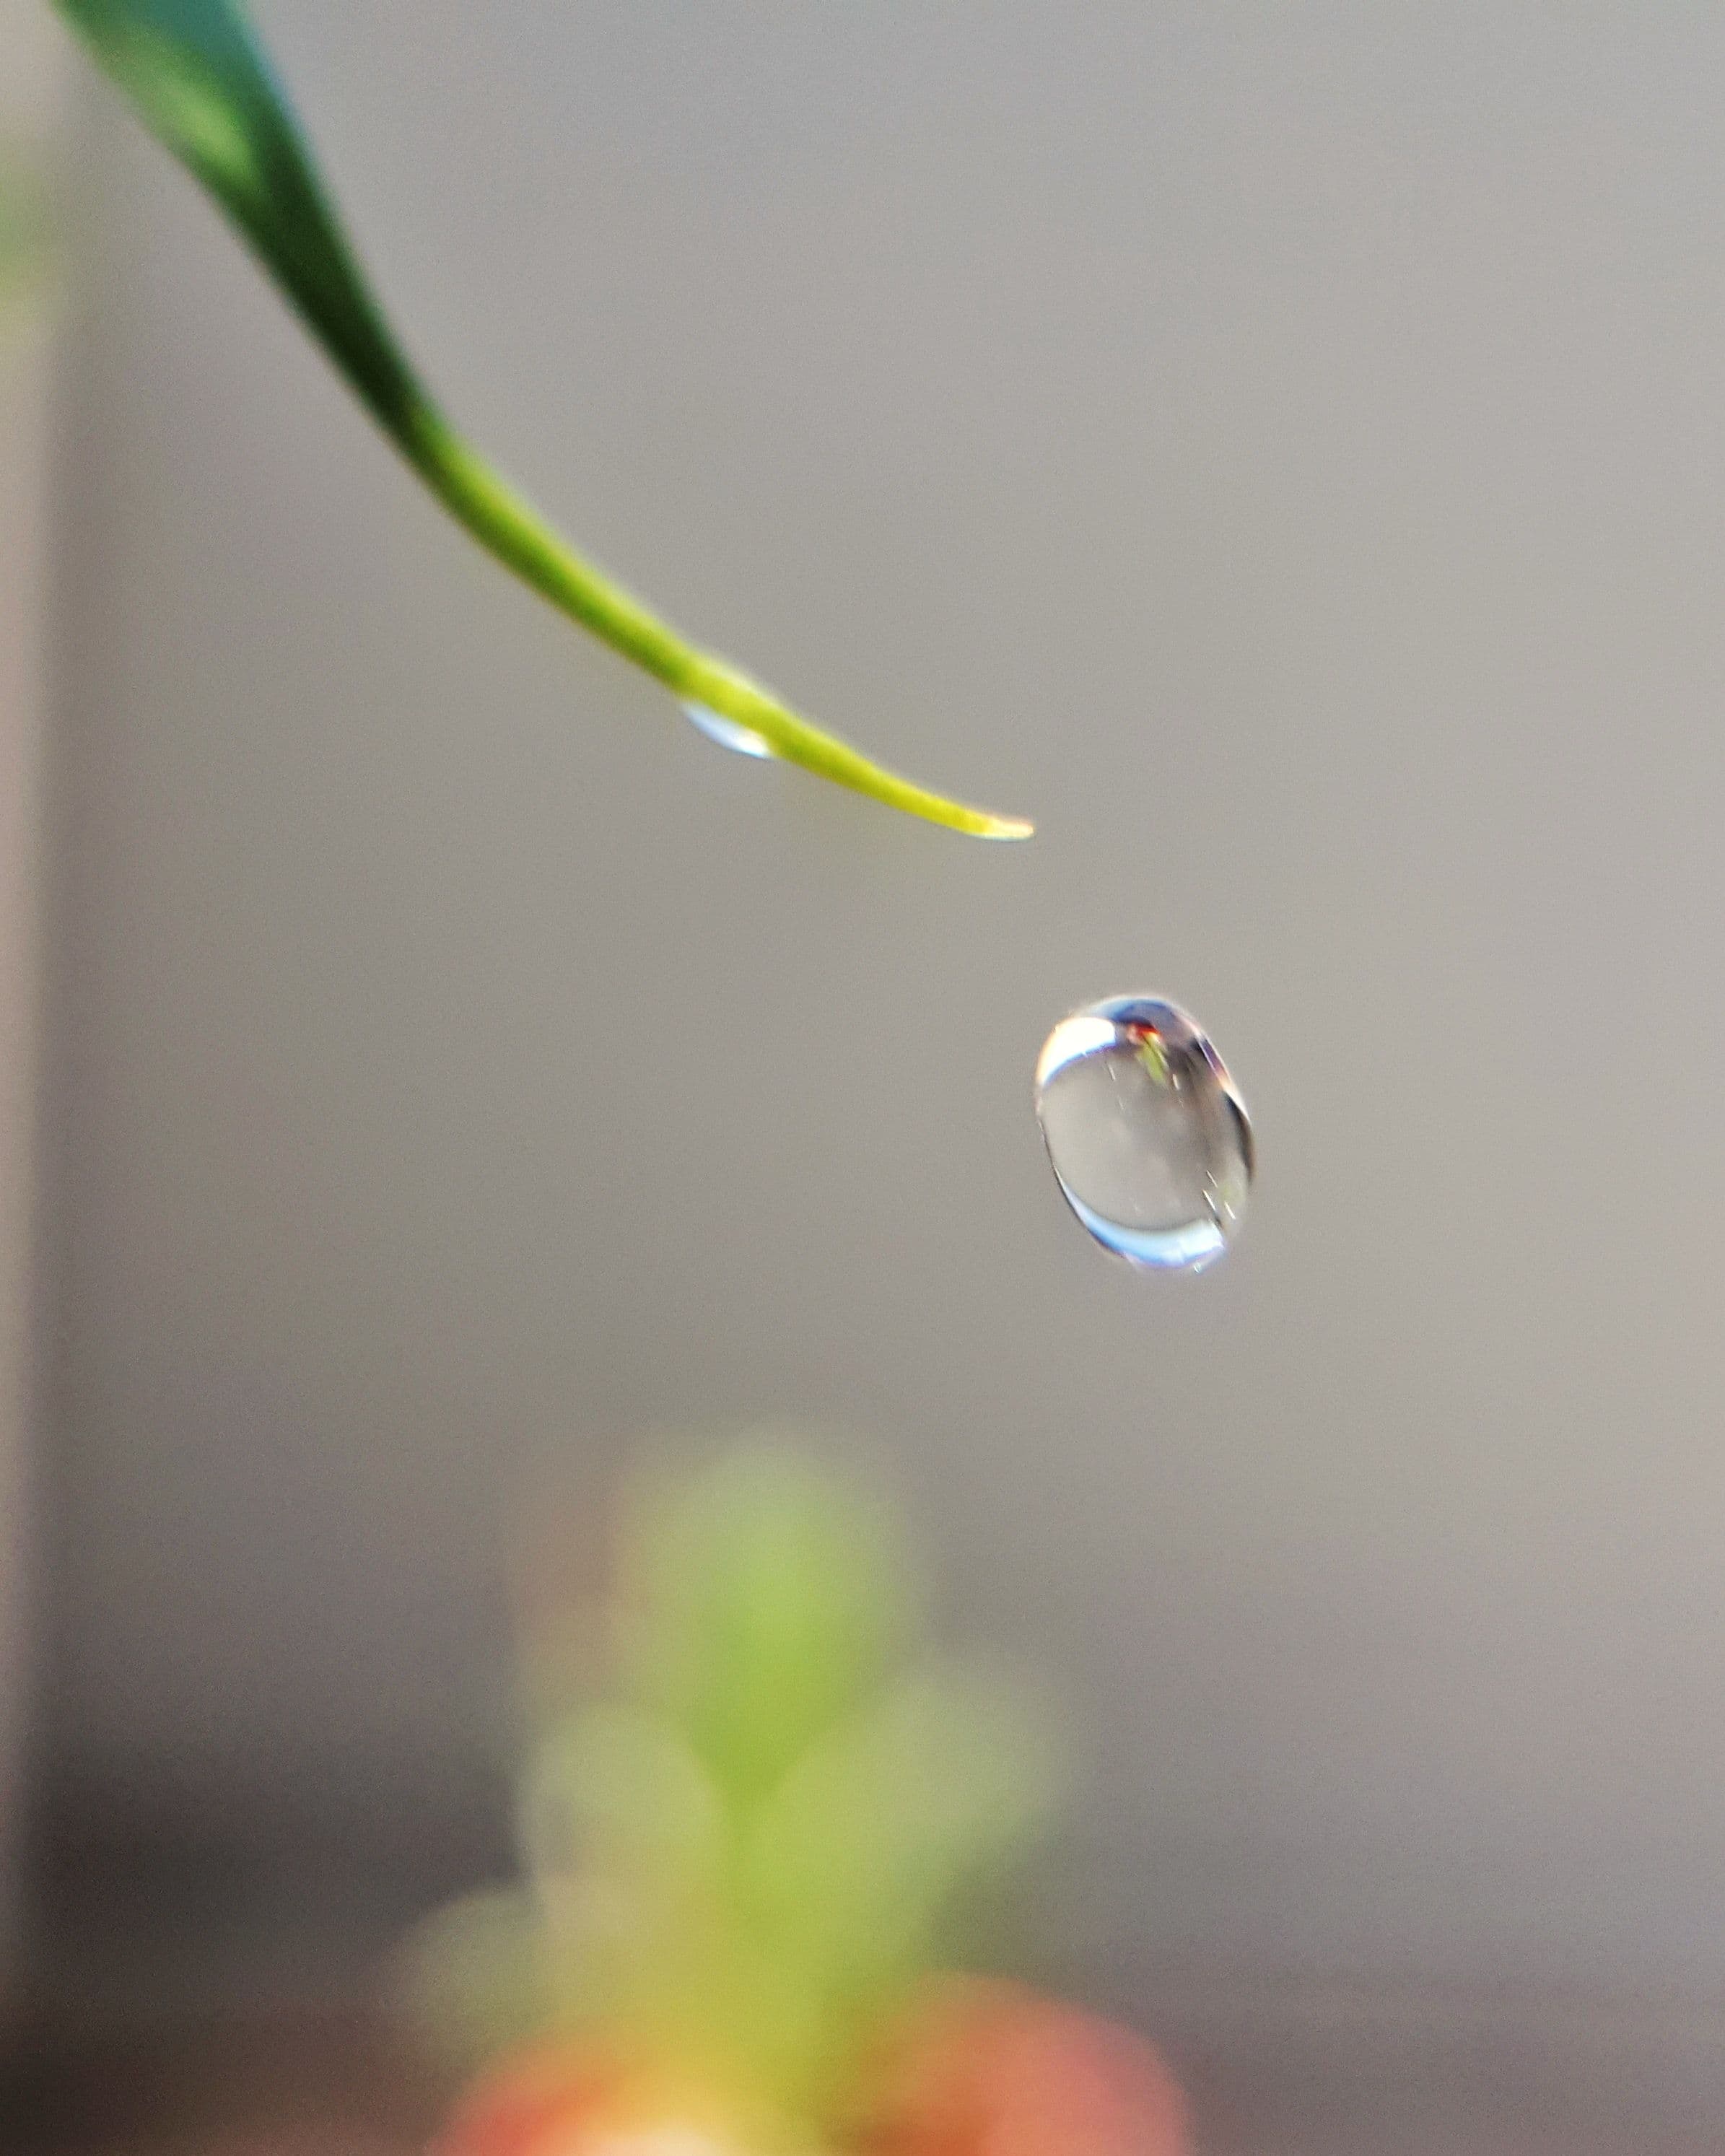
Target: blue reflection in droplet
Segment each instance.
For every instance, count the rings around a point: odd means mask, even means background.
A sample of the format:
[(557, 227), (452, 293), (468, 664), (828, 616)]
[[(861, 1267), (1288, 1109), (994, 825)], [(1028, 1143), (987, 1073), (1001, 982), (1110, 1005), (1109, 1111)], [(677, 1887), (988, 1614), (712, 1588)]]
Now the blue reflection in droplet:
[(688, 719), (706, 738), (726, 750), (756, 758), (773, 758), (777, 753), (771, 745), (760, 733), (701, 704), (686, 701), (680, 706)]

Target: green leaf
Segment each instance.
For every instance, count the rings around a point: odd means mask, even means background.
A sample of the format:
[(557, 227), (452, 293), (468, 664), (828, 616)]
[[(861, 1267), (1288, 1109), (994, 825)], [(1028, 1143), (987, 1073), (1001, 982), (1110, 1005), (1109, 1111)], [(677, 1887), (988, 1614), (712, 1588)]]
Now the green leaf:
[(702, 1995), (717, 1988), (726, 1938), (725, 1884), (730, 1865), (729, 1830), (718, 1791), (703, 1763), (676, 1728), (632, 1705), (595, 1704), (571, 1715), (542, 1739), (527, 1764), (520, 1799), (520, 1839), (541, 1915), (559, 2013), (572, 2021), (647, 2029), (698, 2020)]
[(994, 1876), (1045, 1820), (1053, 1792), (1053, 1749), (1015, 1696), (974, 1676), (926, 1672), (902, 1681), (835, 1730), (802, 1759), (757, 1820), (748, 1855), (751, 1894), (760, 1922), (811, 1984), (839, 2006), (853, 2006), (927, 1969), (959, 1898)]
[(634, 1694), (674, 1722), (706, 1762), (732, 1804), (750, 1804), (770, 1790), (804, 1752), (878, 1686), (906, 1640), (911, 1599), (901, 1554), (886, 1512), (844, 1479), (768, 1442), (747, 1446), (643, 1499), (635, 1513), (620, 1588), (626, 1655)]
[(520, 1839), (532, 1876), (547, 1883), (594, 1867), (620, 1876), (652, 1876), (669, 1887), (688, 1881), (710, 1882), (723, 1867), (725, 1825), (718, 1791), (699, 1758), (676, 1730), (655, 1715), (627, 1705), (597, 1704), (572, 1715), (541, 1741), (527, 1765), (521, 1799)]
[(761, 738), (776, 756), (913, 815), (973, 835), (1008, 839), (1029, 836), (1031, 824), (947, 799), (882, 767), (805, 719), (731, 664), (694, 645), (578, 552), (448, 425), (403, 356), (362, 274), (280, 87), (234, 0), (55, 0), (154, 133), (217, 199), (377, 422), (449, 513), (500, 561), (560, 609), (662, 683), (680, 701), (705, 706)]

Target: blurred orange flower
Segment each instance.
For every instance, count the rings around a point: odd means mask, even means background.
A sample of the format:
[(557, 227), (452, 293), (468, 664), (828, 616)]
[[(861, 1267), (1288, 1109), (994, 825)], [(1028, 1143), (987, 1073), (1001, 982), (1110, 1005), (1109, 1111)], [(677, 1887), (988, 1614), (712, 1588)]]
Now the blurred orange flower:
[(884, 2077), (885, 2092), (871, 2142), (882, 2156), (1189, 2156), (1192, 2147), (1188, 2108), (1180, 2085), (1158, 2052), (1125, 2028), (1009, 1984), (956, 1984), (911, 2021)]
[(547, 2046), (518, 2055), (487, 2073), (466, 2095), (429, 2156), (740, 2156), (745, 2144), (721, 2120), (718, 2107), (701, 2097), (675, 2091), (581, 2049)]

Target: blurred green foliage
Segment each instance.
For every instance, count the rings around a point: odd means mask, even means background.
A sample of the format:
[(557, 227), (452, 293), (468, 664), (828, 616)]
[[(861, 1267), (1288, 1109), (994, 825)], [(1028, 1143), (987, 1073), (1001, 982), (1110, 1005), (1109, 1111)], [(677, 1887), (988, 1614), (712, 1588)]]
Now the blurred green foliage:
[(1044, 1818), (1054, 1786), (1053, 1748), (1018, 1698), (998, 1683), (914, 1653), (915, 1589), (890, 1514), (862, 1490), (783, 1445), (757, 1444), (636, 1490), (624, 1512), (612, 1615), (615, 1674), (600, 1696), (548, 1713), (530, 1746), (519, 1785), (524, 1886), (462, 1903), (429, 1928), (414, 1956), (423, 1999), (482, 2049), (553, 2033), (578, 2037), (816, 2128), (840, 2113), (860, 2053), (933, 1971), (961, 1959), (965, 1900), (994, 1880)]
[(48, 249), (49, 218), (44, 190), (33, 169), (19, 156), (0, 146), (0, 328), (17, 311), (38, 280)]

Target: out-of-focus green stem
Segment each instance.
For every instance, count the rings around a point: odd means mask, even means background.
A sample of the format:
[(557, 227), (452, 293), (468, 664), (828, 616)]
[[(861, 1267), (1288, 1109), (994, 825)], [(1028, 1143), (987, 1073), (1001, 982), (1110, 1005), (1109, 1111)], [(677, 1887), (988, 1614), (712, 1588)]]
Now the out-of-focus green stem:
[(3, 317), (20, 295), (25, 293), (39, 272), (46, 246), (47, 218), (41, 186), (34, 172), (18, 158), (7, 145), (0, 144), (0, 317)]
[(684, 702), (701, 706), (758, 737), (778, 757), (903, 811), (966, 834), (1002, 839), (1028, 837), (1032, 826), (937, 794), (886, 768), (798, 715), (740, 670), (691, 644), (574, 548), (453, 430), (439, 412), (404, 357), (360, 269), (284, 94), (235, 0), (54, 0), (149, 126), (218, 201), (369, 411), (444, 507), (489, 552), (562, 611), (658, 680)]

